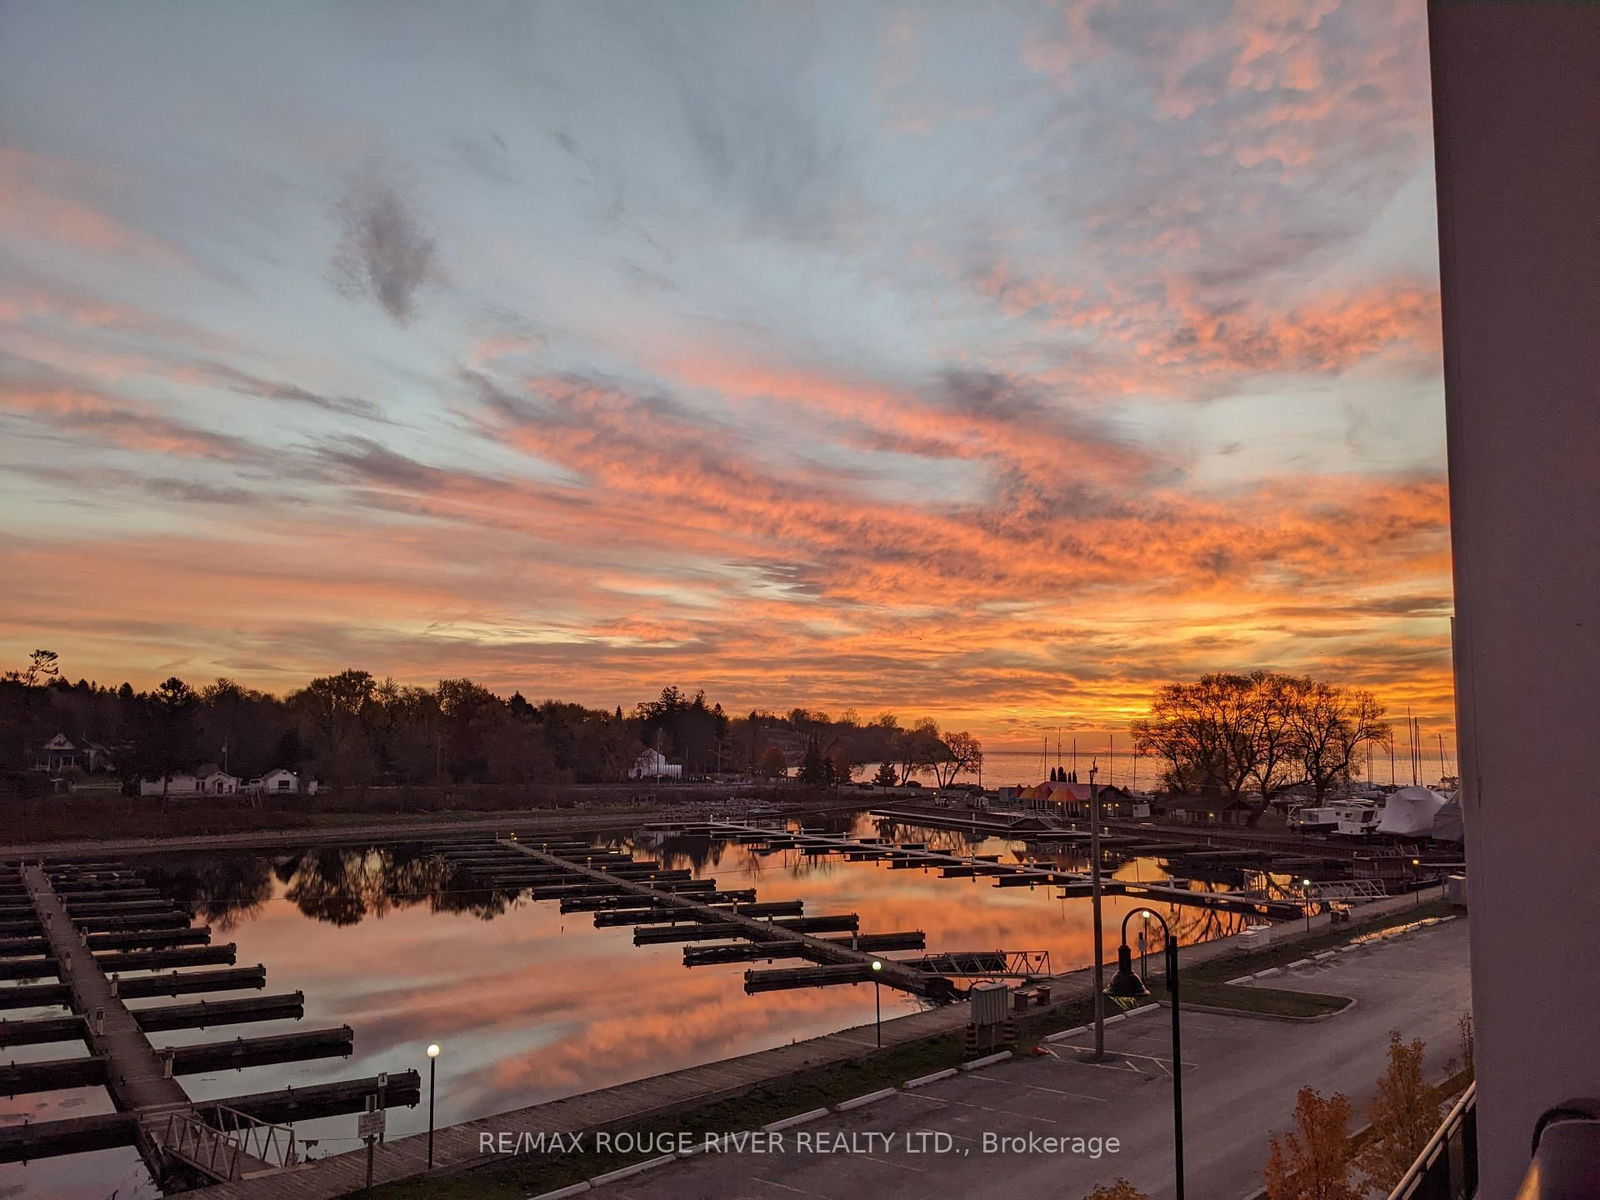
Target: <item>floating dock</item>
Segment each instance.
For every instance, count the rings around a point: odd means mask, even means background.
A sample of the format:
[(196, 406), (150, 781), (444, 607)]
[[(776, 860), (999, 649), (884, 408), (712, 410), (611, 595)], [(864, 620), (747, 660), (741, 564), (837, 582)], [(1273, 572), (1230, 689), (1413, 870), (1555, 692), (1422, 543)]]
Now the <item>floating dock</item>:
[[(728, 821), (708, 820), (672, 824), (671, 828), (735, 841), (745, 845), (798, 849), (812, 855), (837, 854), (851, 861), (885, 861), (891, 869), (937, 869), (945, 878), (988, 878), (999, 888), (1060, 886), (1063, 898), (1089, 895), (1093, 882), (1089, 875), (1034, 862), (1000, 863), (995, 855), (961, 855), (927, 849), (926, 843), (900, 843), (807, 831), (772, 830)], [(1246, 893), (1206, 892), (1157, 883), (1141, 884), (1107, 878), (1102, 872), (1102, 895), (1141, 895), (1156, 900), (1279, 919), (1298, 917), (1304, 910), (1299, 903)], [(1117, 853), (1125, 846), (1137, 844), (1136, 839), (1108, 834), (1102, 838), (1102, 853)], [(1262, 851), (1229, 849), (1209, 851), (1220, 861), (1261, 857)], [(908, 822), (921, 818), (896, 810), (872, 810), (874, 814)], [(1036, 831), (1007, 824), (1002, 827), (1011, 836), (1035, 837)], [(950, 828), (970, 829), (969, 821), (952, 819)], [(1066, 831), (1071, 838), (1089, 838), (1088, 833)], [(647, 828), (666, 828), (662, 823)]]
[[(82, 1042), (88, 1055), (0, 1065), (0, 1091), (13, 1095), (95, 1085), (106, 1088), (117, 1113), (0, 1126), (0, 1163), (120, 1146), (134, 1146), (164, 1193), (291, 1168), (299, 1162), (294, 1134), (282, 1122), (365, 1110), (370, 1105), (416, 1105), (421, 1095), (416, 1071), (202, 1102), (191, 1100), (178, 1078), (187, 1074), (351, 1054), (354, 1034), (348, 1026), (158, 1047), (147, 1036), (152, 1032), (300, 1018), (305, 1010), (301, 992), (134, 1007), (129, 1000), (264, 987), (265, 967), (236, 967), (234, 945), (212, 945), (209, 927), (190, 927), (190, 914), (120, 865), (62, 863), (0, 867), (0, 904), (6, 916), (0, 978), (52, 980), (0, 987), (0, 1009), (65, 1006), (67, 1014), (0, 1021), (0, 1047)], [(219, 971), (185, 969), (230, 963)], [(171, 973), (120, 975), (169, 968)]]

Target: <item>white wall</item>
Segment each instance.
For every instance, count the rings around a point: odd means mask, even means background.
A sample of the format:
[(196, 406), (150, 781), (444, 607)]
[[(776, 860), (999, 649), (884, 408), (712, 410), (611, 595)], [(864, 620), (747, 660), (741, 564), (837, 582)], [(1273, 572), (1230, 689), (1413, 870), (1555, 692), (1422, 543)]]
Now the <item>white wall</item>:
[(1600, 305), (1600, 130), (1600, 4), (1430, 3), (1456, 613), (1455, 644), (1463, 808), (1467, 838), (1482, 1197), (1510, 1197), (1527, 1169), (1533, 1123), (1545, 1109), (1572, 1097), (1600, 1095), (1600, 904), (1600, 822), (1593, 754), (1600, 743)]

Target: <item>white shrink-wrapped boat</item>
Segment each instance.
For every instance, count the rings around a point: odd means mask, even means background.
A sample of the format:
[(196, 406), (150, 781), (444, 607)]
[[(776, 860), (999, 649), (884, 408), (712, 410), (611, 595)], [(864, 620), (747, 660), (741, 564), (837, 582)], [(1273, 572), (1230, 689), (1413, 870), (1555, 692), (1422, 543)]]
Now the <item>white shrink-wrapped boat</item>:
[(1384, 807), (1382, 818), (1376, 828), (1376, 833), (1410, 837), (1425, 837), (1432, 834), (1437, 816), (1447, 803), (1446, 798), (1433, 790), (1420, 786), (1410, 786), (1401, 788), (1389, 796)]

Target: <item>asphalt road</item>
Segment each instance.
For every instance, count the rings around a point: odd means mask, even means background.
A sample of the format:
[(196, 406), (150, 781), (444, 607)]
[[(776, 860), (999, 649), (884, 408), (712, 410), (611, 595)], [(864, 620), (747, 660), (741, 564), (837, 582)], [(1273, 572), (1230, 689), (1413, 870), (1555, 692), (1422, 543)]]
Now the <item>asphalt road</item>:
[[(617, 1200), (773, 1200), (797, 1196), (839, 1200), (933, 1200), (938, 1197), (1078, 1200), (1100, 1184), (1124, 1176), (1156, 1200), (1173, 1198), (1170, 1024), (1165, 1009), (1115, 1022), (1105, 1031), (1109, 1063), (1087, 1061), (1087, 1035), (1051, 1045), (1049, 1056), (1004, 1062), (784, 1131), (782, 1141), (738, 1152), (703, 1154), (595, 1189), (592, 1195)], [(1459, 1051), (1457, 1020), (1470, 1006), (1466, 920), (1455, 920), (1263, 981), (1264, 985), (1353, 996), (1357, 1006), (1320, 1022), (1304, 1023), (1190, 1012), (1182, 1020), (1187, 1196), (1195, 1200), (1239, 1200), (1258, 1188), (1271, 1133), (1285, 1131), (1300, 1086), (1349, 1095), (1358, 1127), (1384, 1065), (1389, 1030), (1427, 1042), (1427, 1075), (1438, 1078)], [(1085, 1139), (1084, 1144), (1026, 1142), (1033, 1138)]]

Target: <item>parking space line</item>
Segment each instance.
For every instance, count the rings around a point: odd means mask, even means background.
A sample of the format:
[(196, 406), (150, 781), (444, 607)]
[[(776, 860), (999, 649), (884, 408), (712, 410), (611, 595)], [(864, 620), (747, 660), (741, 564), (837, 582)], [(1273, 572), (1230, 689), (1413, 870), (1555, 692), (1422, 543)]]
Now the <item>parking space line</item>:
[(1101, 1097), (1014, 1080), (972, 1072), (968, 1077), (988, 1080), (994, 1082), (1057, 1095), (1093, 1101), (1099, 1103), (1108, 1103), (1106, 1099)]

